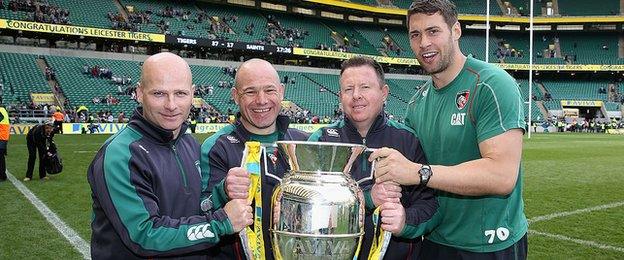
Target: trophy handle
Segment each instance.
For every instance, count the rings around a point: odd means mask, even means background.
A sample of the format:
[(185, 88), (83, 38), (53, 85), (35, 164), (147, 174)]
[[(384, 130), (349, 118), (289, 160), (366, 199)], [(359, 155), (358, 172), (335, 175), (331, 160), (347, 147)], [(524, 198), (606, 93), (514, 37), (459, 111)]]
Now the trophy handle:
[[(377, 160), (375, 160), (371, 162), (371, 168), (370, 175), (357, 181), (358, 186), (359, 185), (364, 182), (369, 180), (373, 180), (374, 178), (375, 168)], [(377, 150), (379, 148), (366, 148), (364, 151), (364, 153), (369, 152), (371, 153)]]

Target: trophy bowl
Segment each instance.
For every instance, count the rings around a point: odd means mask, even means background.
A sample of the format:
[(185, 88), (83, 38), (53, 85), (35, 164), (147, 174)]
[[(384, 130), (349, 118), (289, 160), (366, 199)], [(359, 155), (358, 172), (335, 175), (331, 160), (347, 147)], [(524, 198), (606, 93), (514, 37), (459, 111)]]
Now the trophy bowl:
[(350, 176), (349, 172), (353, 163), (367, 147), (360, 145), (333, 143), (294, 141), (280, 141), (276, 143), (280, 150), (287, 155), (291, 170), (285, 174), (280, 185), (276, 189), (272, 198), (273, 220), (271, 225), (272, 245), (276, 259), (353, 259), (357, 252), (363, 233), (364, 203), (363, 195), (357, 184)]

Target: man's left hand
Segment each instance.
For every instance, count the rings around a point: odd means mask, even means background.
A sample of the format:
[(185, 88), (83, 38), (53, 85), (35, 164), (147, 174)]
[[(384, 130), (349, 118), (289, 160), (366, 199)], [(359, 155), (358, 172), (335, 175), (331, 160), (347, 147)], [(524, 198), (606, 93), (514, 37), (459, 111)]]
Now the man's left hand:
[(381, 213), (381, 228), (396, 235), (400, 234), (404, 227), (405, 226), (406, 216), (405, 210), (401, 203), (390, 202), (386, 202), (380, 207)]

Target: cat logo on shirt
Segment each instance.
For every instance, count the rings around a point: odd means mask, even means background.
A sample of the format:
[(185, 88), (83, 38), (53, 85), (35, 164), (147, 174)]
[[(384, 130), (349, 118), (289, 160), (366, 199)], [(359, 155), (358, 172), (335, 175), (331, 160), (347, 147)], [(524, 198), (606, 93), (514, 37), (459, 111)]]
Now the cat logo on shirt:
[(451, 125), (454, 126), (462, 126), (464, 125), (466, 113), (453, 113), (451, 117)]

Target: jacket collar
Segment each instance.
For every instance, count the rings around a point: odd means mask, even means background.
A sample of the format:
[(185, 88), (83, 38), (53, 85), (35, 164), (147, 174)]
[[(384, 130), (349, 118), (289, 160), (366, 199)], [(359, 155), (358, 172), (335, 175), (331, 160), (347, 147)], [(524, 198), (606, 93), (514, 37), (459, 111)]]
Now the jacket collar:
[[(146, 119), (143, 114), (143, 108), (139, 106), (135, 110), (132, 116), (128, 125), (139, 131), (146, 136), (155, 141), (160, 143), (165, 144), (169, 143), (174, 140), (174, 136), (173, 132), (162, 128), (154, 124)], [(186, 132), (187, 128), (186, 122), (184, 122), (181, 127), (178, 137), (179, 138)]]
[[(387, 118), (384, 111), (382, 109), (382, 113), (378, 114), (373, 123), (366, 134), (367, 135), (361, 138), (366, 138), (372, 134), (373, 133), (381, 131), (385, 128), (388, 119)], [(356, 133), (359, 137), (359, 133), (357, 129), (353, 123), (349, 118), (345, 116), (344, 119), (345, 125), (349, 130), (351, 132)]]

